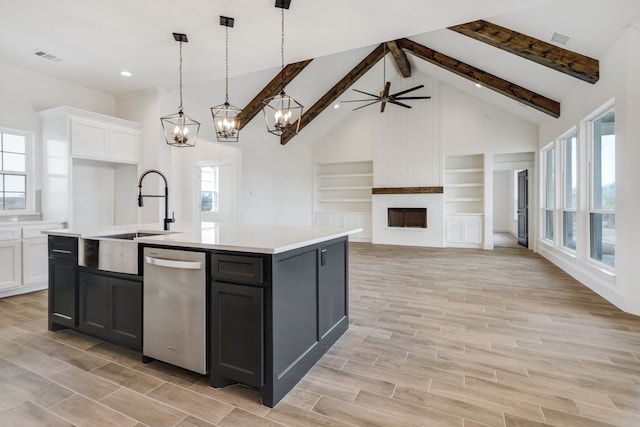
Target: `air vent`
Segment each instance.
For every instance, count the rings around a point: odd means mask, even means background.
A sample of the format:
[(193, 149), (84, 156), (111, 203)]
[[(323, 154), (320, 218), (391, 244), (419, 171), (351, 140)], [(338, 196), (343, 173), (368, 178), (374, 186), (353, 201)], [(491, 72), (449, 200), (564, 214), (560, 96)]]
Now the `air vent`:
[(42, 58), (57, 62), (62, 60), (62, 59), (44, 51), (39, 49), (38, 49), (34, 51), (35, 55)]
[(551, 41), (557, 44), (562, 46), (566, 46), (570, 39), (570, 36), (565, 35), (557, 32), (554, 32), (553, 37), (552, 35)]

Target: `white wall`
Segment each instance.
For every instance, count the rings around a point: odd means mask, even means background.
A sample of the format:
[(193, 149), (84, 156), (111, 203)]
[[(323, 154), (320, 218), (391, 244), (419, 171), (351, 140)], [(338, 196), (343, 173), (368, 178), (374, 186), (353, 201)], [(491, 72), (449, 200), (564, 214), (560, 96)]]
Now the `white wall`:
[(106, 114), (113, 115), (115, 110), (115, 101), (113, 97), (75, 85), (63, 82), (6, 64), (0, 63), (0, 118), (0, 127), (29, 131), (34, 133), (35, 160), (34, 181), (34, 190), (39, 191), (43, 189), (41, 136), (39, 130), (39, 120), (36, 113), (43, 110), (64, 105), (80, 108)]
[[(640, 133), (640, 84), (637, 77), (637, 71), (640, 67), (640, 22), (624, 30), (625, 34), (600, 58), (600, 80), (594, 85), (581, 83), (562, 101), (562, 116), (556, 120), (547, 120), (540, 125), (539, 147), (546, 145), (570, 129), (611, 99), (615, 97), (616, 113), (616, 260), (615, 275), (607, 274), (588, 261), (588, 254), (583, 258), (570, 257), (559, 249), (538, 243), (539, 252), (622, 309), (640, 315), (640, 288), (637, 284), (637, 279), (640, 275), (640, 265), (637, 261), (637, 243), (640, 239), (640, 227), (637, 220), (640, 216), (640, 200), (638, 196), (636, 183), (640, 181), (640, 169), (637, 164), (640, 157), (640, 145), (637, 140)], [(581, 239), (588, 239), (587, 235), (581, 235)]]
[[(313, 163), (318, 163), (374, 160), (374, 187), (429, 186), (443, 186), (443, 167), (445, 155), (471, 154), (484, 153), (486, 159), (492, 159), (495, 153), (511, 153), (536, 152), (538, 136), (537, 125), (483, 101), (469, 94), (447, 85), (419, 72), (414, 72), (413, 77), (406, 79), (398, 77), (392, 80), (392, 92), (415, 86), (421, 83), (426, 85), (424, 91), (433, 97), (428, 101), (411, 101), (411, 110), (387, 104), (385, 112), (381, 114), (378, 106), (374, 105), (352, 113), (313, 146)], [(425, 239), (435, 246), (442, 246), (442, 232), (432, 239)], [(486, 179), (489, 186), (485, 191), (490, 201), (493, 179)], [(501, 197), (503, 192), (511, 194), (513, 189), (500, 188), (496, 197)], [(385, 223), (378, 218), (373, 218), (374, 225)], [(489, 216), (486, 220), (489, 229), (493, 218)], [(430, 221), (438, 212), (430, 211)], [(374, 243), (376, 233), (374, 228)]]
[(494, 171), (493, 180), (493, 230), (496, 232), (512, 232), (513, 226), (513, 172), (509, 171)]
[(311, 150), (309, 146), (304, 144), (296, 144), (295, 138), (284, 146), (280, 145), (277, 137), (267, 133), (258, 117), (241, 131), (242, 167), (241, 222), (249, 224), (306, 225), (312, 225), (312, 207), (313, 179), (312, 174)]
[[(170, 184), (170, 211), (175, 211), (176, 220), (191, 221), (196, 217), (195, 211), (196, 207), (193, 196), (196, 184), (195, 169), (200, 163), (222, 161), (235, 163), (235, 220), (241, 223), (291, 225), (310, 225), (312, 221), (312, 182), (311, 151), (308, 145), (297, 144), (295, 139), (284, 146), (280, 145), (277, 137), (267, 133), (260, 116), (256, 116), (241, 132), (239, 143), (223, 145), (237, 151), (233, 154), (210, 141), (216, 141), (209, 107), (187, 102), (184, 103), (184, 112), (201, 123), (198, 142), (194, 148), (175, 148), (166, 144), (161, 130), (160, 116), (173, 113), (178, 94), (174, 92), (159, 92), (155, 94), (143, 94), (118, 102), (118, 111), (123, 117), (143, 123), (144, 136), (143, 165), (141, 172), (150, 168), (158, 169), (165, 173)], [(154, 222), (163, 216), (163, 206), (146, 201), (139, 218), (140, 222)]]
[(399, 77), (391, 81), (392, 93), (410, 88), (422, 83), (426, 87), (410, 94), (417, 95), (429, 94), (432, 99), (424, 100), (408, 101), (412, 108), (408, 109), (387, 103), (384, 114), (379, 112), (379, 103), (367, 108), (370, 115), (374, 115), (372, 126), (373, 130), (374, 187), (441, 186), (443, 181), (442, 164), (443, 166), (440, 133), (440, 102), (438, 82), (423, 73), (413, 72), (411, 77), (404, 79)]

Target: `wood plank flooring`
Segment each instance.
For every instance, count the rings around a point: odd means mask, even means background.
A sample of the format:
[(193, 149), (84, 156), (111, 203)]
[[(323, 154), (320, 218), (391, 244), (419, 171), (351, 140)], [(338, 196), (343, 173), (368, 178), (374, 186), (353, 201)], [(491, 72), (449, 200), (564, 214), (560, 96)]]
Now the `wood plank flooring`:
[(46, 328), (47, 291), (0, 299), (0, 426), (312, 426), (500, 426), (504, 427), (573, 426), (640, 426), (640, 318), (622, 312), (542, 258), (523, 248), (497, 248), (493, 251), (399, 247), (352, 243), (350, 255), (350, 330), (273, 410), (260, 404), (258, 392), (238, 385), (216, 390), (208, 386), (208, 378), (158, 362), (142, 365), (140, 355), (73, 331), (48, 332)]

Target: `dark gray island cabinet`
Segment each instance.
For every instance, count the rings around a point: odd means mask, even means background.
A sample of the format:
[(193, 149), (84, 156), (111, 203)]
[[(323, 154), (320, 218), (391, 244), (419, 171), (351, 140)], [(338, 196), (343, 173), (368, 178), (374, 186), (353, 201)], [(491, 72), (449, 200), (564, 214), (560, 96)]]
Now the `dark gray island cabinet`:
[[(216, 224), (211, 228), (203, 228), (201, 232), (174, 232), (161, 235), (146, 235), (138, 230), (131, 244), (138, 255), (137, 274), (129, 272), (105, 271), (99, 254), (97, 265), (90, 261), (105, 240), (113, 237), (99, 230), (89, 233), (70, 230), (53, 230), (49, 233), (49, 330), (72, 328), (133, 349), (142, 350), (143, 362), (153, 360), (145, 350), (146, 341), (157, 328), (146, 320), (145, 296), (155, 281), (162, 280), (169, 286), (196, 286), (202, 290), (204, 337), (194, 350), (206, 356), (202, 372), (208, 371), (213, 388), (239, 383), (260, 390), (263, 405), (272, 407), (278, 403), (341, 336), (348, 328), (348, 235), (357, 230), (304, 227), (277, 227), (222, 225)], [(181, 260), (186, 252), (203, 254), (204, 271), (200, 280), (178, 280), (184, 273), (164, 274), (156, 277), (144, 268), (147, 258), (161, 266), (186, 265)], [(144, 256), (147, 249), (174, 254), (175, 258), (160, 260)], [(160, 334), (173, 340), (176, 331), (180, 331), (180, 323), (171, 331), (160, 330)], [(182, 292), (167, 292), (168, 297), (180, 305)], [(173, 322), (181, 322), (184, 317), (167, 312)], [(182, 323), (184, 335), (193, 332), (188, 324)], [(178, 348), (169, 343), (169, 351)], [(97, 247), (95, 239), (103, 239)]]
[(212, 387), (220, 387), (235, 383), (240, 383), (261, 389), (263, 404), (272, 407), (282, 399), (348, 328), (348, 245), (347, 236), (329, 241), (273, 255), (221, 252), (211, 253), (211, 352), (210, 374)]

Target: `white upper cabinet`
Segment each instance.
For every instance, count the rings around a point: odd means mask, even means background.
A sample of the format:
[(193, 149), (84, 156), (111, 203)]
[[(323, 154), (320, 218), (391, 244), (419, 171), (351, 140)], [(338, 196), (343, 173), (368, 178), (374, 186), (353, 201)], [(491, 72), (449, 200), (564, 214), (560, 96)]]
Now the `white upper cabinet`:
[(108, 158), (108, 126), (104, 123), (72, 117), (71, 120), (71, 155), (78, 157), (101, 158)]
[(135, 122), (92, 112), (69, 107), (58, 107), (53, 109), (42, 111), (39, 114), (41, 121), (43, 136), (43, 142), (47, 151), (52, 151), (54, 141), (65, 142), (72, 158), (85, 159), (118, 163), (138, 164), (141, 159), (141, 125)]
[(73, 157), (128, 163), (138, 163), (140, 159), (140, 144), (141, 134), (139, 129), (131, 127), (116, 125), (106, 122), (88, 120), (83, 118), (71, 117), (71, 153)]
[(141, 134), (140, 130), (117, 126), (112, 126), (109, 135), (109, 149), (108, 147), (109, 158), (115, 161), (133, 163), (137, 163), (140, 161), (141, 139)]

